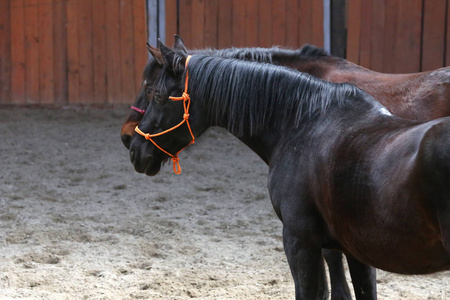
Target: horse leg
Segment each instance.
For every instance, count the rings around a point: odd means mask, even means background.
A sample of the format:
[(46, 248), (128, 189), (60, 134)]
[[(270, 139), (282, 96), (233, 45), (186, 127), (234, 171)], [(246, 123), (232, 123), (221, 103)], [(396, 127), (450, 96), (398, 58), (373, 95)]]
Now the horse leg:
[(327, 263), (329, 271), (331, 287), (331, 300), (350, 300), (352, 299), (350, 291), (346, 280), (343, 262), (342, 257), (342, 253), (337, 251), (327, 249), (323, 249), (322, 253), (324, 258)]
[(321, 253), (321, 247), (319, 244), (315, 245), (300, 238), (290, 230), (287, 226), (283, 226), (283, 238), (284, 248), (290, 268), (295, 284), (296, 299), (299, 300), (303, 299), (312, 300), (316, 299), (320, 300), (324, 300), (328, 298), (328, 291), (325, 273), (324, 264)]
[(376, 269), (370, 266), (364, 264), (357, 260), (351, 255), (346, 255), (350, 273), (352, 279), (356, 300), (377, 300), (376, 275)]

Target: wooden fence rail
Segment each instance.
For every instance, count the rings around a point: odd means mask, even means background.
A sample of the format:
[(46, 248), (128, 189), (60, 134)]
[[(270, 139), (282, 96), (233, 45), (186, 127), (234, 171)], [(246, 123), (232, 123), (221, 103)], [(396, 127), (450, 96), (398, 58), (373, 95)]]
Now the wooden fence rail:
[(450, 62), (450, 24), (449, 20), (450, 14), (449, 0), (348, 0), (348, 20), (347, 59), (368, 68), (378, 71), (390, 73), (404, 73), (431, 70), (445, 66)]
[[(0, 0), (0, 104), (92, 104), (131, 103), (138, 90), (142, 71), (147, 59), (145, 44), (149, 35), (161, 29), (169, 47), (173, 42), (173, 34), (178, 33), (182, 36), (188, 48), (262, 47), (276, 45), (297, 48), (306, 43), (324, 46), (324, 0)], [(337, 0), (326, 2), (331, 4), (331, 51), (365, 67), (378, 71), (396, 73), (415, 72), (434, 69), (450, 64), (450, 0)], [(161, 13), (155, 13), (154, 7), (159, 7)], [(154, 24), (158, 24), (158, 30), (154, 30)]]
[(140, 81), (142, 70), (147, 58), (145, 45), (146, 37), (146, 13), (144, 0), (0, 0), (0, 40), (1, 44), (0, 75), (0, 103), (23, 104), (70, 104), (74, 103), (95, 104), (132, 102)]

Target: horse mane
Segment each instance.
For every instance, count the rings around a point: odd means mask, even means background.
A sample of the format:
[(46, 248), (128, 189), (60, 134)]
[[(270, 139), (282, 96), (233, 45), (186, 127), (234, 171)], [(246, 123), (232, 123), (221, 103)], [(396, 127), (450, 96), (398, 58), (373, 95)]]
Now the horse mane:
[[(228, 58), (233, 58), (242, 60), (273, 63), (274, 59), (281, 57), (302, 57), (306, 59), (318, 59), (326, 57), (334, 58), (328, 54), (326, 50), (309, 44), (305, 44), (299, 49), (295, 49), (295, 50), (274, 46), (270, 48), (251, 47), (247, 48), (237, 48), (235, 47), (223, 49), (214, 49), (210, 48), (204, 49), (196, 49), (187, 51), (191, 54), (200, 54)], [(157, 62), (153, 57), (150, 57), (146, 64), (143, 74), (143, 79), (150, 78), (150, 74)]]
[(349, 84), (335, 84), (283, 67), (268, 64), (200, 55), (193, 55), (188, 65), (189, 77), (189, 85), (188, 90), (192, 98), (198, 100), (203, 108), (207, 109), (212, 124), (224, 124), (231, 133), (241, 137), (246, 131), (251, 135), (260, 133), (267, 125), (278, 126), (277, 121), (289, 120), (293, 127), (298, 127), (305, 117), (312, 117), (323, 112), (332, 105), (341, 105), (347, 99), (356, 94), (359, 89)]
[(308, 44), (304, 44), (300, 50), (299, 54), (302, 56), (306, 56), (313, 59), (316, 59), (330, 56), (326, 50), (322, 48), (317, 47), (313, 45)]

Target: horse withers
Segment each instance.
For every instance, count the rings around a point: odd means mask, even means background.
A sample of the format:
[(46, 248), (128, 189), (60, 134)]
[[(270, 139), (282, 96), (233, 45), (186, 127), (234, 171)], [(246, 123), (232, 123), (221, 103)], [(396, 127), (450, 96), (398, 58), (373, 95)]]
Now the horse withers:
[[(190, 127), (195, 137), (199, 136), (210, 126), (222, 126), (245, 143), (269, 165), (268, 187), (274, 208), (283, 225), (283, 239), (285, 251), (295, 283), (296, 299), (323, 299), (324, 295), (320, 288), (323, 275), (321, 260), (321, 248), (341, 250), (362, 262), (387, 271), (405, 274), (423, 274), (450, 269), (450, 118), (444, 118), (424, 123), (401, 119), (392, 115), (370, 95), (352, 85), (331, 83), (287, 69), (271, 65), (194, 54), (185, 70), (186, 53), (182, 51), (173, 52), (161, 45), (164, 62), (155, 91), (138, 129), (145, 133), (154, 134), (178, 124), (186, 113), (180, 103), (169, 100), (169, 96), (180, 96), (188, 73), (187, 93), (190, 100), (189, 113)], [(156, 176), (162, 163), (168, 156), (144, 138), (145, 134), (133, 136), (130, 147), (130, 157), (137, 171)], [(175, 154), (192, 140), (187, 126), (181, 126), (171, 132), (154, 138), (158, 145), (170, 153)], [(360, 299), (375, 299), (376, 295), (360, 295)]]

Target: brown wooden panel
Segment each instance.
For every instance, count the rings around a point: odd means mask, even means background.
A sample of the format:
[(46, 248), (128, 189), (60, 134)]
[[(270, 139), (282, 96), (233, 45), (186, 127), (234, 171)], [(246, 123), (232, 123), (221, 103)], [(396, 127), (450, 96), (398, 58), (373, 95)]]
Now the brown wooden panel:
[(192, 0), (191, 23), (191, 47), (199, 49), (204, 48), (204, 36), (205, 28), (204, 24), (206, 16), (205, 15), (205, 9), (204, 0)]
[(445, 66), (449, 66), (450, 64), (450, 0), (447, 0), (447, 19), (446, 26), (447, 24), (446, 33), (446, 43), (445, 62)]
[(218, 8), (219, 10), (219, 0), (210, 0), (205, 2), (205, 26), (204, 45), (205, 47), (214, 48), (218, 48), (218, 31), (219, 13)]
[(348, 0), (348, 9), (347, 32), (347, 48), (346, 59), (354, 63), (359, 64), (360, 41), (361, 33), (361, 5), (362, 0)]
[(361, 14), (362, 22), (361, 29), (360, 52), (360, 59), (359, 64), (364, 67), (371, 68), (372, 32), (372, 13), (373, 15), (372, 6), (372, 0), (366, 0), (362, 2), (361, 9)]
[(259, 15), (260, 21), (258, 31), (258, 39), (260, 47), (270, 47), (273, 45), (272, 40), (272, 0), (259, 0)]
[(25, 75), (26, 83), (26, 102), (29, 103), (35, 104), (39, 103), (39, 66), (40, 62), (39, 47), (39, 19), (38, 8), (39, 0), (25, 0), (24, 4), (25, 6), (24, 16), (25, 24), (25, 53), (26, 71)]
[(386, 0), (385, 5), (385, 23), (383, 55), (383, 72), (392, 73), (396, 72), (395, 42), (397, 35), (398, 27), (398, 23), (399, 5), (399, 1), (392, 1)]
[[(10, 9), (11, 13), (11, 49), (15, 49), (11, 53), (11, 102), (15, 104), (21, 104), (25, 103), (25, 90), (26, 92), (25, 83), (25, 43), (24, 20), (24, 0), (12, 0)], [(7, 99), (2, 99), (6, 101)]]
[(258, 12), (258, 0), (246, 0), (245, 3), (245, 34), (245, 47), (255, 47), (259, 46), (258, 33), (258, 26), (260, 22)]
[(6, 1), (2, 0), (0, 3), (0, 103), (11, 103), (11, 59), (10, 36), (10, 1)]
[[(172, 43), (174, 34), (177, 34), (177, 0), (165, 0), (165, 14), (166, 14), (165, 18), (166, 40), (166, 44), (171, 45)], [(135, 3), (134, 6), (139, 6), (145, 1), (138, 0), (134, 0)], [(135, 18), (137, 17), (138, 13), (135, 9)], [(145, 14), (144, 17), (145, 19)]]
[[(145, 6), (145, 2), (140, 0), (133, 0), (133, 5), (134, 41), (134, 56), (135, 88), (136, 93), (141, 86), (142, 73), (148, 58), (148, 55), (145, 44), (147, 39), (146, 21)], [(169, 35), (166, 34), (166, 39), (171, 38), (177, 32), (173, 32)], [(168, 2), (174, 2), (172, 1), (166, 1), (166, 6)], [(176, 6), (175, 8), (175, 15), (176, 13)], [(166, 7), (166, 13), (167, 11), (167, 5)]]
[(128, 0), (121, 0), (120, 7), (120, 39), (121, 57), (122, 91), (122, 96), (125, 99), (116, 99), (120, 102), (126, 101), (132, 103), (136, 94), (135, 85), (136, 83), (134, 69), (134, 44), (133, 27), (132, 2)]
[(39, 60), (40, 58), (39, 78), (40, 103), (45, 104), (54, 104), (54, 94), (53, 51), (53, 7), (51, 2), (47, 1), (41, 0), (38, 7), (39, 29)]
[(54, 104), (66, 104), (68, 95), (67, 92), (67, 33), (65, 24), (66, 24), (66, 0), (53, 0), (53, 67), (54, 73)]
[(121, 100), (124, 101), (129, 101), (129, 99), (123, 100), (121, 90), (121, 69), (120, 64), (121, 60), (120, 51), (120, 29), (119, 25), (120, 19), (119, 0), (108, 0), (108, 8), (106, 12), (106, 21), (107, 65), (107, 87), (108, 103), (115, 103)]
[(312, 33), (313, 33), (312, 22), (312, 0), (302, 0), (299, 4), (299, 44), (302, 45), (307, 43), (312, 44), (313, 44)]
[(92, 8), (91, 1), (87, 0), (78, 0), (78, 14), (79, 42), (78, 46), (79, 56), (79, 70), (80, 74), (79, 79), (79, 88), (80, 92), (79, 97), (79, 103), (92, 103), (94, 91), (93, 84), (93, 60), (92, 21)]
[(324, 43), (323, 26), (323, 0), (312, 0), (312, 19), (311, 26), (313, 35), (312, 36), (312, 44), (317, 45), (315, 46), (323, 47)]
[(418, 72), (420, 69), (420, 53), (421, 31), (421, 22), (422, 0), (400, 0), (400, 7), (398, 17), (398, 32), (395, 43), (396, 73)]
[(446, 13), (446, 0), (434, 0), (430, 1), (424, 1), (423, 33), (422, 50), (422, 63), (421, 70), (423, 71), (436, 69), (444, 66), (445, 37)]
[(384, 52), (383, 54), (384, 46), (384, 41), (385, 33), (384, 35), (385, 17), (385, 5), (384, 1), (372, 1), (372, 13), (371, 38), (372, 42), (371, 47), (371, 69), (377, 71), (383, 71), (383, 66)]
[(92, 3), (92, 37), (93, 45), (92, 43), (93, 55), (93, 103), (107, 103), (107, 84), (106, 77), (107, 79), (106, 67), (107, 63), (106, 32), (106, 20), (107, 0), (94, 0)]
[(67, 45), (68, 67), (68, 103), (79, 103), (79, 53), (78, 49), (79, 45), (78, 30), (78, 5), (77, 0), (68, 0), (66, 8), (67, 24)]
[(219, 5), (218, 30), (218, 48), (225, 48), (230, 46), (232, 42), (232, 31), (230, 30), (232, 25), (232, 1), (219, 1)]
[(179, 1), (179, 8), (180, 16), (179, 20), (180, 28), (179, 27), (180, 34), (187, 48), (193, 48), (192, 45), (191, 30), (192, 4), (192, 0), (182, 0), (184, 1)]
[(232, 23), (232, 45), (236, 47), (245, 47), (245, 2), (241, 0), (233, 0)]
[(299, 27), (299, 1), (288, 0), (286, 3), (286, 37), (285, 46), (293, 48), (297, 48), (300, 46), (298, 41), (299, 33), (298, 35)]
[(281, 46), (285, 45), (286, 39), (286, 30), (285, 26), (286, 16), (286, 0), (273, 1), (272, 4), (272, 44)]

